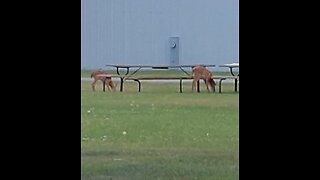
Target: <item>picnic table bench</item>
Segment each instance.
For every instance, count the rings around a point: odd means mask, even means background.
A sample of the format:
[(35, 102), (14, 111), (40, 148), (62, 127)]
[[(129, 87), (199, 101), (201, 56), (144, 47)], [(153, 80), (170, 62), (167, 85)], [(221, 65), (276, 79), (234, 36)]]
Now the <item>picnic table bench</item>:
[[(191, 76), (154, 76), (136, 76), (134, 77), (129, 77), (124, 79), (129, 80), (133, 80), (137, 82), (138, 84), (138, 92), (141, 92), (141, 80), (180, 80), (179, 88), (180, 92), (181, 93), (182, 93), (183, 85), (183, 80), (189, 79), (190, 80), (194, 78)], [(214, 76), (211, 78), (216, 79), (220, 80), (219, 81), (219, 93), (223, 92), (222, 91), (222, 81), (226, 80), (227, 79), (235, 79), (238, 77), (234, 76)], [(197, 83), (197, 92), (200, 92), (200, 88), (199, 81)]]

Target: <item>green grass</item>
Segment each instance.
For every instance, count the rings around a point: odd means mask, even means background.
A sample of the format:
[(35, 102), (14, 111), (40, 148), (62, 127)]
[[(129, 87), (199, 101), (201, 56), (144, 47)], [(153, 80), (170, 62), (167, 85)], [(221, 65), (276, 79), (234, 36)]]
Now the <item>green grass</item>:
[[(179, 93), (179, 83), (152, 83), (142, 82), (142, 92), (138, 94), (136, 82), (125, 82), (124, 92), (101, 92), (101, 82), (97, 84), (96, 92), (91, 91), (90, 82), (81, 82), (81, 171), (82, 179), (126, 179), (130, 180), (141, 179), (173, 179), (185, 180), (192, 179), (239, 179), (239, 93), (233, 93), (233, 85), (227, 83), (223, 85), (223, 93), (207, 93), (202, 85), (202, 93), (191, 93), (191, 83), (184, 82), (184, 93)], [(124, 130), (127, 134), (123, 134)]]

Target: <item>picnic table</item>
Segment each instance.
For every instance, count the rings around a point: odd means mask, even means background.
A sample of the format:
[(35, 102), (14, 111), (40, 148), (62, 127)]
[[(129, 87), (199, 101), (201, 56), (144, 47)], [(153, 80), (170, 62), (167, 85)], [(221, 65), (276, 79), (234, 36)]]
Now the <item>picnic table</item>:
[[(112, 67), (116, 68), (117, 75), (119, 76), (120, 80), (120, 92), (124, 91), (123, 90), (123, 84), (125, 80), (133, 80), (137, 82), (139, 86), (138, 92), (139, 90), (139, 93), (141, 89), (141, 85), (140, 80), (174, 80), (172, 79), (180, 80), (180, 92), (182, 92), (182, 80), (185, 79), (192, 79), (192, 75), (187, 72), (184, 68), (191, 68), (191, 69), (196, 66), (199, 65), (207, 67), (215, 67), (215, 65), (209, 64), (201, 64), (181, 65), (142, 65), (144, 64), (136, 65), (115, 64), (107, 64), (106, 66)], [(141, 68), (162, 69), (179, 69), (184, 72), (187, 76), (174, 76), (176, 77), (170, 76), (163, 77), (157, 76), (153, 76), (145, 77), (139, 76), (141, 77), (133, 77), (133, 75), (137, 73)], [(126, 70), (124, 74), (121, 74), (119, 70), (121, 69), (125, 69)], [(199, 93), (200, 89), (199, 81), (197, 83), (197, 90)], [(132, 69), (136, 69), (134, 71), (130, 73), (130, 69), (131, 71)]]
[(239, 63), (232, 63), (230, 64), (225, 64), (218, 66), (221, 67), (225, 67), (229, 68), (230, 72), (232, 76), (237, 77), (233, 79), (235, 79), (235, 92), (237, 92), (237, 86), (239, 78), (239, 71), (236, 75), (233, 70), (235, 68), (239, 68)]

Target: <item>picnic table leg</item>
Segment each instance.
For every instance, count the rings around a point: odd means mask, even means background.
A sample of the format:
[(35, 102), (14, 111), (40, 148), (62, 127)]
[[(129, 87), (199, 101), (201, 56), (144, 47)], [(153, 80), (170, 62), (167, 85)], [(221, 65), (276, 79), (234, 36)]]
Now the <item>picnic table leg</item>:
[(103, 92), (105, 92), (106, 79), (104, 79), (103, 82)]
[(235, 92), (237, 92), (237, 81), (238, 81), (236, 77), (235, 82)]
[[(237, 85), (238, 79), (236, 77), (235, 82), (235, 92), (237, 92)], [(236, 76), (232, 70), (234, 68), (230, 67), (230, 71), (233, 76)], [(236, 75), (239, 76), (239, 75), (240, 74)]]
[(134, 82), (135, 80), (138, 84), (138, 92), (142, 91), (141, 90), (141, 83), (138, 79), (134, 79)]
[(120, 92), (124, 91), (123, 90), (123, 77), (120, 77)]
[(197, 83), (197, 91), (199, 94), (200, 90), (200, 82), (199, 81), (201, 80), (198, 80)]
[(221, 93), (222, 81), (227, 79), (225, 78), (221, 78), (219, 82), (219, 93)]

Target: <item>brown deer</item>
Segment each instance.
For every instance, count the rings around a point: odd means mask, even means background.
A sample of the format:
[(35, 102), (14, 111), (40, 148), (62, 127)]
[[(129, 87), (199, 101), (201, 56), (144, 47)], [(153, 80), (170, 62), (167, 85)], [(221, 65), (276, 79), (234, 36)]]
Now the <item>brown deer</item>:
[(98, 76), (101, 75), (108, 75), (108, 73), (107, 72), (100, 69), (99, 70), (93, 71), (91, 74), (91, 78), (93, 78), (93, 81), (91, 85), (92, 85), (92, 90), (95, 91), (95, 86), (97, 81), (100, 80), (104, 83), (105, 81), (105, 84), (110, 92), (110, 88), (114, 91), (115, 91), (116, 85), (115, 86), (111, 78), (112, 77), (102, 76)]
[(206, 67), (200, 66), (199, 65), (192, 68), (193, 83), (192, 81), (192, 91), (193, 91), (196, 84), (200, 79), (203, 79), (206, 85), (208, 92), (210, 92), (209, 87), (208, 87), (209, 85), (213, 92), (215, 92), (215, 86), (216, 84), (212, 77), (212, 74)]

